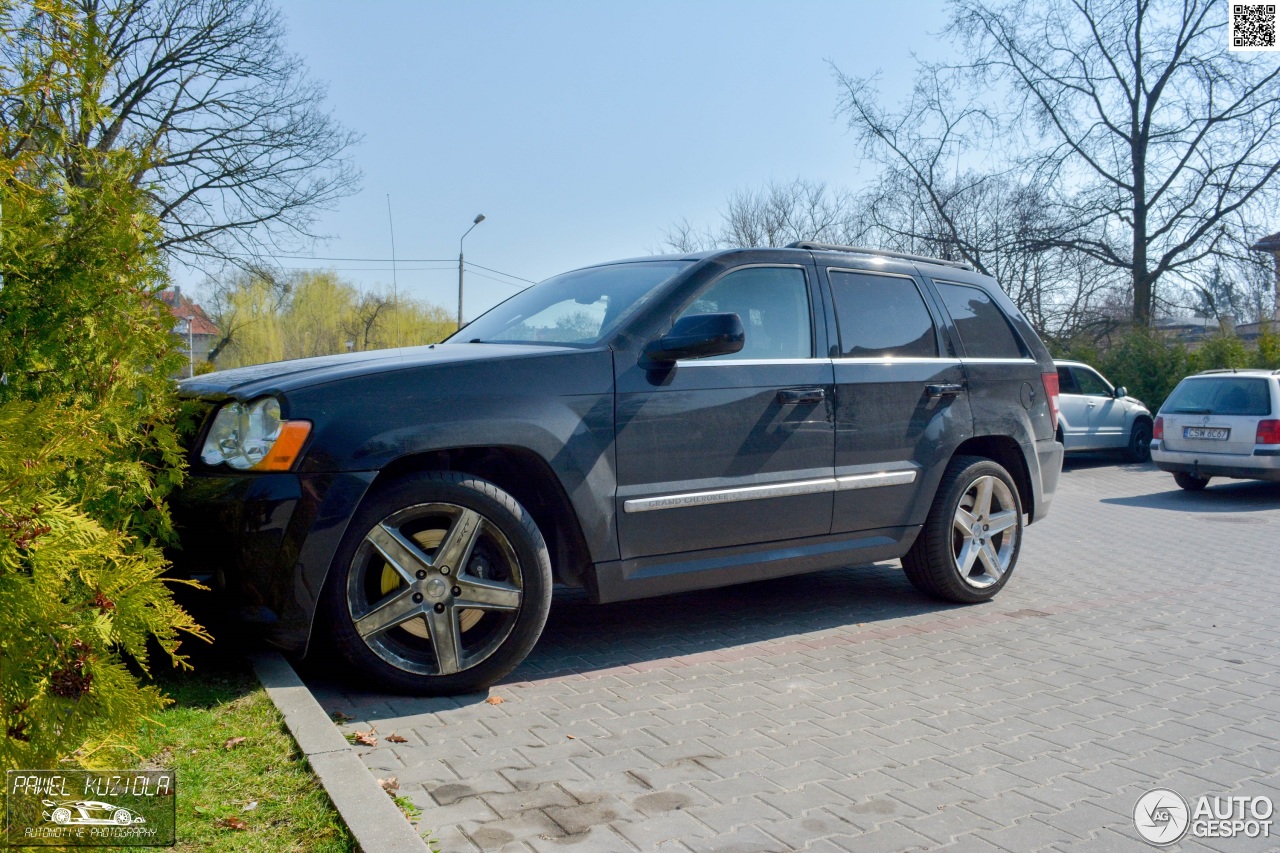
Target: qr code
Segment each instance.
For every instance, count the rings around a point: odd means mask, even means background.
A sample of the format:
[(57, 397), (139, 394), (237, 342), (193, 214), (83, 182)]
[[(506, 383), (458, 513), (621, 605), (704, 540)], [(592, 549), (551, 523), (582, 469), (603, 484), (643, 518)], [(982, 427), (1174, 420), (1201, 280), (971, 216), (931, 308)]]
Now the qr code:
[(1276, 32), (1277, 17), (1275, 4), (1231, 4), (1231, 30), (1229, 47), (1233, 50), (1277, 50)]

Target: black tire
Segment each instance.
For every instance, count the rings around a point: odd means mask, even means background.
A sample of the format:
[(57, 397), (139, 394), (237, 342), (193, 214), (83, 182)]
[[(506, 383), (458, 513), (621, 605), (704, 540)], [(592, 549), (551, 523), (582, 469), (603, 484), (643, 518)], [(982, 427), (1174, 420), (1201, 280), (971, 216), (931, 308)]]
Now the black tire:
[[(1009, 473), (996, 462), (982, 457), (958, 456), (951, 460), (939, 486), (922, 531), (902, 561), (906, 576), (918, 590), (931, 597), (958, 603), (978, 603), (992, 599), (1008, 581), (1016, 565), (1021, 543), (1023, 526), (1022, 509), (1017, 487)], [(971, 499), (970, 492), (979, 481), (989, 477), (1002, 483), (1001, 512), (1013, 510), (1014, 523), (1007, 530), (985, 536), (1003, 567), (997, 578), (988, 569), (977, 566), (985, 557), (970, 558), (971, 570), (962, 573), (959, 555), (964, 554), (965, 537), (957, 532), (957, 516), (963, 502)], [(975, 570), (983, 571), (981, 576), (972, 575)], [(1006, 540), (1011, 530), (1012, 541)]]
[(1149, 461), (1151, 457), (1152, 424), (1144, 419), (1135, 422), (1132, 428), (1128, 447), (1125, 452), (1125, 457), (1128, 462), (1141, 463)]
[[(380, 687), (417, 695), (450, 695), (483, 690), (513, 670), (531, 652), (547, 620), (552, 594), (552, 572), (545, 540), (529, 513), (510, 495), (478, 476), (454, 472), (421, 472), (400, 477), (369, 496), (354, 516), (336, 554), (325, 587), (323, 612), (336, 648), (360, 675)], [(421, 608), (422, 612), (386, 628), (373, 628), (367, 641), (356, 627), (355, 611), (366, 626), (373, 614), (394, 610), (385, 604), (393, 599), (404, 609)], [(433, 555), (446, 552), (456, 525), (459, 541), (469, 541), (465, 551), (455, 552), (461, 567), (435, 566)], [(495, 588), (505, 597), (501, 609), (468, 608), (463, 605)], [(383, 548), (394, 548), (402, 541), (420, 550), (398, 552), (399, 562), (411, 567), (408, 573), (396, 569)], [(437, 630), (453, 630), (452, 652), (438, 653), (434, 638)], [(483, 627), (473, 663), (468, 663), (468, 631)], [(436, 539), (435, 548), (422, 547), (423, 537)], [(413, 557), (428, 557), (430, 562), (412, 562)], [(388, 530), (401, 535), (388, 541)], [(475, 615), (470, 629), (464, 624)]]
[(1195, 492), (1201, 491), (1205, 489), (1209, 483), (1209, 478), (1205, 477), (1197, 477), (1187, 473), (1177, 472), (1173, 475), (1177, 485), (1181, 488), (1188, 491)]

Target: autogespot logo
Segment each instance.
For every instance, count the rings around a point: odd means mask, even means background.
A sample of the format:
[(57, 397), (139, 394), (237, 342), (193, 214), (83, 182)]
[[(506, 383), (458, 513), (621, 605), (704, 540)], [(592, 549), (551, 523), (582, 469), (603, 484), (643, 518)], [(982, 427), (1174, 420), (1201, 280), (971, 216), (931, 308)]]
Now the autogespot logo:
[(1135, 805), (1133, 815), (1135, 826), (1142, 838), (1153, 845), (1162, 846), (1173, 844), (1180, 840), (1188, 830), (1190, 822), (1189, 808), (1185, 800), (1177, 793), (1168, 789), (1155, 789), (1144, 794)]

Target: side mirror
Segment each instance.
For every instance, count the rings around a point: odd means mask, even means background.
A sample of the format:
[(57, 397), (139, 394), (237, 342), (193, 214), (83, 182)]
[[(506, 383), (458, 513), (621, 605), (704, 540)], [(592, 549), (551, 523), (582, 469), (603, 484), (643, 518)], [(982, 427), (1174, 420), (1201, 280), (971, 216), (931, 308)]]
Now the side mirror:
[(685, 359), (703, 358), (742, 351), (745, 341), (745, 329), (739, 316), (735, 313), (717, 313), (686, 316), (678, 319), (667, 334), (649, 343), (645, 350), (646, 357), (652, 362), (673, 362)]
[(1127, 397), (1127, 388), (1124, 386), (1119, 386), (1114, 389), (1114, 395), (1116, 399)]

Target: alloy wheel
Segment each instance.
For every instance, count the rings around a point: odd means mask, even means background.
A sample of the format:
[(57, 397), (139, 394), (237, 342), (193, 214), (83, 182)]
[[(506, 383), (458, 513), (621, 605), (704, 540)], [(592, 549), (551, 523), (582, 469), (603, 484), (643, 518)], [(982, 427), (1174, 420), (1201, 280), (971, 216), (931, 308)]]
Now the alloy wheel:
[(953, 521), (953, 558), (962, 580), (974, 589), (984, 589), (997, 583), (1010, 568), (1016, 549), (1018, 533), (1018, 506), (1008, 485), (995, 476), (985, 475), (975, 479), (961, 496)]
[(493, 655), (512, 631), (523, 600), (523, 582), (519, 558), (507, 537), (494, 523), (475, 510), (451, 502), (413, 505), (395, 512), (370, 529), (355, 552), (348, 575), (347, 604), (356, 632), (368, 647), (383, 660), (400, 669), (420, 675), (452, 675), (474, 667)]

